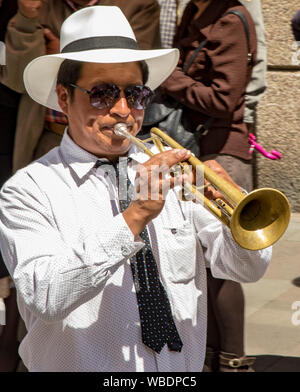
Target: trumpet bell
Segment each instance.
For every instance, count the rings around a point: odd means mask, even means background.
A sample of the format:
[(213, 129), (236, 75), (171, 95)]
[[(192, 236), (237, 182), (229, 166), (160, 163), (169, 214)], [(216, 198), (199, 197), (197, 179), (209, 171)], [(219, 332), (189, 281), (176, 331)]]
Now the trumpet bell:
[(290, 217), (290, 207), (286, 196), (276, 189), (268, 188), (262, 188), (253, 191), (243, 198), (235, 208), (230, 221), (230, 227), (233, 237), (240, 246), (246, 249), (253, 250), (263, 249), (275, 243), (284, 233), (289, 223)]

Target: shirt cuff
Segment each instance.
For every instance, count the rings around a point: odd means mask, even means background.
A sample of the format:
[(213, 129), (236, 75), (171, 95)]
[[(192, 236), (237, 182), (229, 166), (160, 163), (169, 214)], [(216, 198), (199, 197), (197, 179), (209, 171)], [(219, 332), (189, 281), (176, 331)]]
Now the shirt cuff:
[(122, 260), (126, 260), (131, 257), (144, 246), (144, 243), (140, 241), (135, 241), (135, 237), (129, 228), (122, 214), (120, 213), (114, 217), (112, 223), (109, 227), (105, 227), (104, 235), (97, 235), (100, 244), (106, 253), (108, 257), (110, 266), (115, 265), (118, 261)]

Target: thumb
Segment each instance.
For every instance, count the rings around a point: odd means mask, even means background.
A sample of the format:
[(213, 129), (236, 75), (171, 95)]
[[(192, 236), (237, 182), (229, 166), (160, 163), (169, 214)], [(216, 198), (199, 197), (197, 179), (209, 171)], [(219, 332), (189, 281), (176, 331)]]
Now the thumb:
[(50, 29), (46, 28), (44, 28), (44, 35), (46, 39), (50, 40), (54, 40), (58, 39)]

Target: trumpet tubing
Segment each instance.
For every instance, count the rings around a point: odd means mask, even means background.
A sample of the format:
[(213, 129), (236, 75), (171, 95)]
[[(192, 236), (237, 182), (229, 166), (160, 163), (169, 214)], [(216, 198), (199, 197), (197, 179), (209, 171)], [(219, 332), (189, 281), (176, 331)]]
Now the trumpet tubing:
[[(229, 201), (230, 205), (224, 201), (219, 199), (214, 202), (208, 199), (191, 184), (186, 184), (185, 190), (193, 194), (196, 199), (202, 202), (207, 209), (224, 224), (230, 228), (233, 237), (238, 244), (245, 249), (254, 250), (263, 249), (275, 243), (284, 233), (289, 223), (290, 217), (290, 208), (289, 203), (285, 195), (276, 189), (270, 188), (263, 188), (255, 190), (246, 195), (221, 177), (194, 156), (192, 156), (187, 160), (194, 168), (201, 167), (203, 171), (205, 179), (219, 191), (224, 195), (225, 199)], [(179, 149), (183, 148), (180, 144), (160, 129), (154, 127), (150, 130), (151, 138), (160, 151), (164, 151), (162, 141), (166, 143), (169, 147)], [(127, 129), (126, 124), (120, 123), (116, 125), (114, 130), (116, 134), (127, 137), (130, 141), (143, 151), (150, 156), (155, 155), (145, 146), (145, 142), (130, 134)]]

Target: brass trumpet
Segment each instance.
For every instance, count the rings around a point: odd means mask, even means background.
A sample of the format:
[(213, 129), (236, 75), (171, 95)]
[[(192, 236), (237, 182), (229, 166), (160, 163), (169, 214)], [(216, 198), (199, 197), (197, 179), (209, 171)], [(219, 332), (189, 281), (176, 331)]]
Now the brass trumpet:
[[(223, 194), (225, 198), (229, 203), (219, 199), (213, 201), (208, 199), (192, 184), (185, 184), (186, 189), (193, 194), (196, 199), (202, 202), (207, 209), (224, 224), (230, 228), (233, 237), (238, 244), (245, 249), (254, 250), (263, 249), (275, 243), (284, 233), (288, 226), (290, 218), (290, 206), (288, 200), (284, 194), (277, 190), (272, 188), (264, 188), (258, 189), (246, 194), (236, 188), (218, 175), (193, 155), (187, 160), (194, 168), (201, 167), (203, 171), (204, 177), (213, 187)], [(152, 128), (150, 132), (152, 137), (143, 141), (131, 135), (127, 129), (126, 124), (117, 123), (113, 131), (118, 135), (125, 137), (151, 157), (155, 154), (144, 144), (150, 140), (152, 140), (160, 151), (165, 151), (162, 141), (171, 148), (182, 149), (182, 146), (164, 132), (157, 128)], [(186, 162), (180, 164), (183, 169)]]

